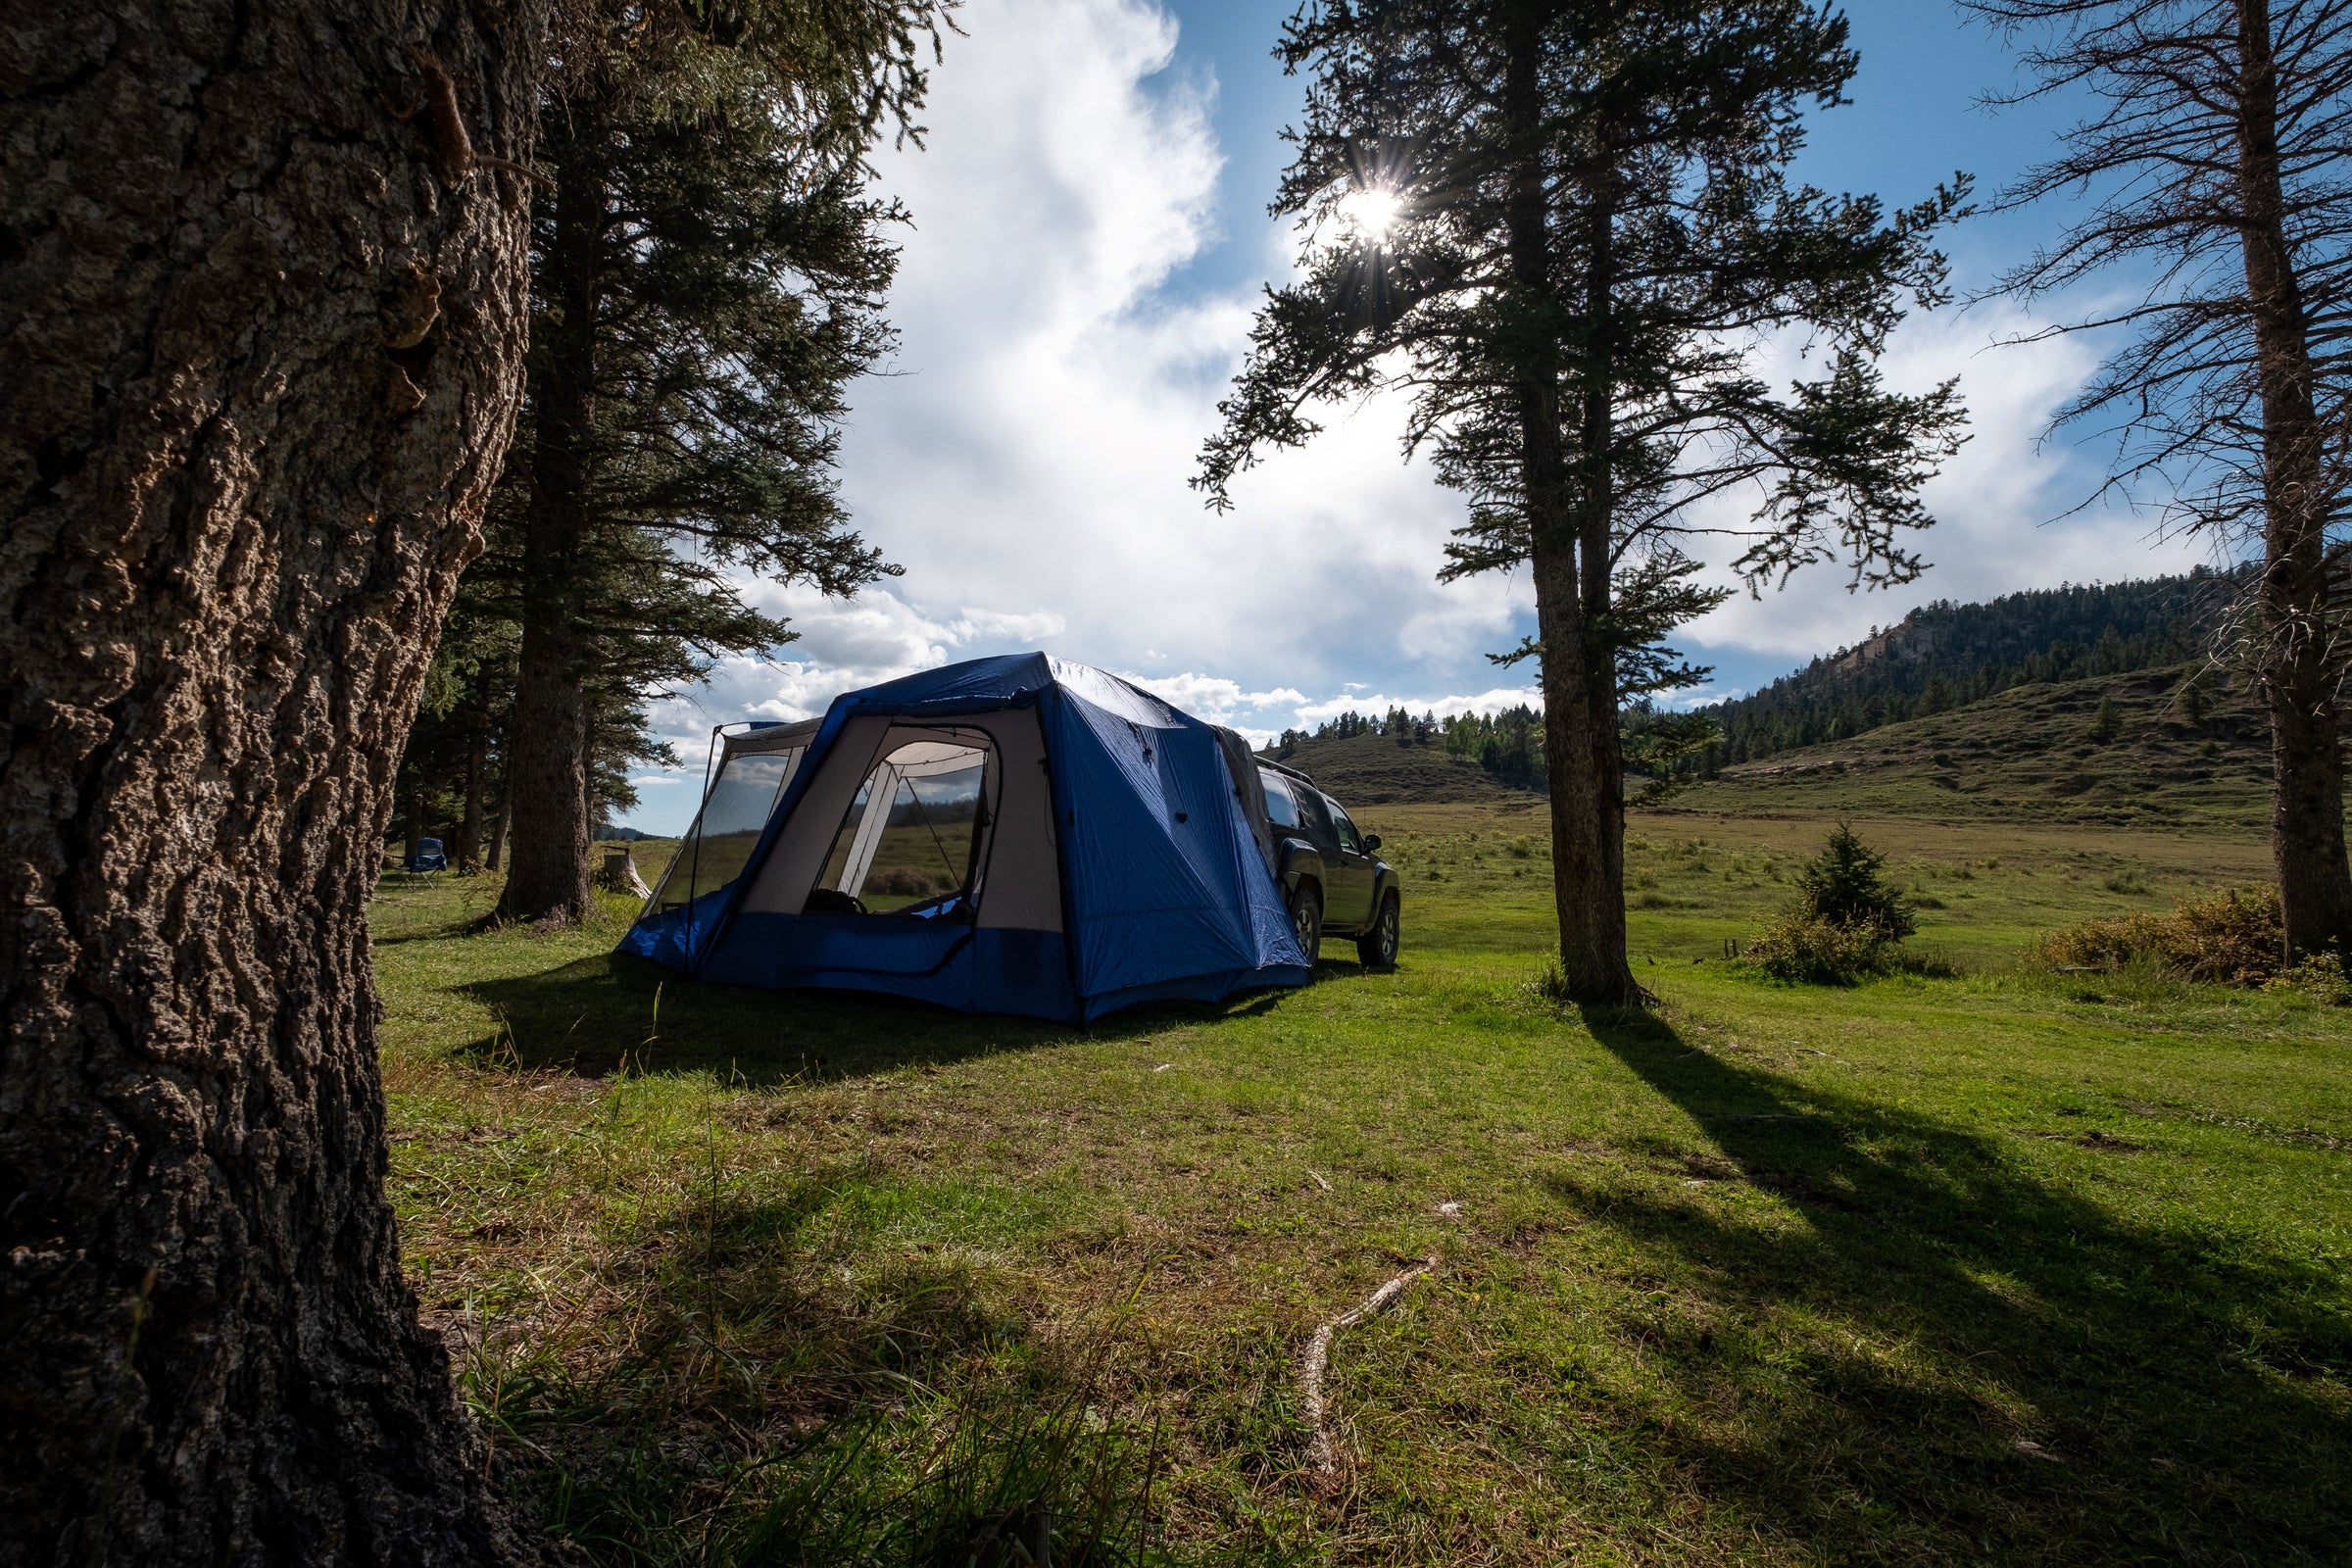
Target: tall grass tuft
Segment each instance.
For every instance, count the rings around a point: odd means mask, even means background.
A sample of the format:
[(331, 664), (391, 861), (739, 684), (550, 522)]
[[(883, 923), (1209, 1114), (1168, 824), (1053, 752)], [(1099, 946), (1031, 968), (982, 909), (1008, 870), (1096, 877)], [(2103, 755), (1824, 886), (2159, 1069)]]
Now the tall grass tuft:
[(967, 1387), (952, 1394), (922, 1394), (896, 1413), (869, 1409), (840, 1423), (805, 1450), (750, 1474), (704, 1542), (698, 1561), (733, 1568), (911, 1568), (915, 1565), (995, 1568), (1050, 1563), (1077, 1568), (1113, 1568), (1157, 1560), (1152, 1544), (1151, 1485), (1159, 1464), (1156, 1434), (1142, 1438), (1104, 1419), (1079, 1387), (1042, 1388), (1015, 1381)]

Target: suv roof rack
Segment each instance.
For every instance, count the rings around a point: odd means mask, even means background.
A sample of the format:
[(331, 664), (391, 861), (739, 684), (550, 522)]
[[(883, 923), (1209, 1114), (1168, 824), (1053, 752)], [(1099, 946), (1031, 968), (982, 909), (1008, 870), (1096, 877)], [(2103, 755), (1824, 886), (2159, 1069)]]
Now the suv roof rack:
[(1316, 782), (1303, 770), (1278, 760), (1261, 757), (1257, 759), (1259, 765), (1269, 768), (1281, 774), (1295, 778), (1313, 786)]

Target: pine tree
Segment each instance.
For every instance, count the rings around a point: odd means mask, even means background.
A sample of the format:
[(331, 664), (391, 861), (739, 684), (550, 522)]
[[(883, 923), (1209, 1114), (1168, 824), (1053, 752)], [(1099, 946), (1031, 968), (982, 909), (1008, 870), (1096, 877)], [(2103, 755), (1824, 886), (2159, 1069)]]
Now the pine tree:
[(888, 120), (906, 126), (926, 89), (918, 49), (940, 12), (933, 0), (865, 0), (801, 11), (718, 8), (683, 0), (673, 9), (592, 9), (565, 44), (578, 63), (543, 115), (544, 161), (554, 180), (535, 207), (533, 341), (526, 406), (495, 513), (492, 556), (479, 569), (502, 582), (521, 632), (509, 761), (514, 817), (503, 915), (526, 921), (574, 917), (589, 901), (589, 840), (599, 806), (624, 800), (627, 754), (660, 756), (644, 733), (644, 702), (699, 677), (716, 655), (773, 647), (792, 633), (739, 596), (734, 570), (846, 594), (890, 569), (850, 526), (830, 478), (848, 383), (870, 368), (891, 342), (879, 311), (896, 260), (886, 233), (901, 214), (865, 194), (867, 149)]
[(1885, 855), (1865, 845), (1843, 821), (1835, 826), (1822, 855), (1805, 865), (1799, 876), (1800, 907), (1805, 918), (1842, 927), (1870, 926), (1889, 941), (1900, 941), (1916, 932), (1916, 917), (1898, 891), (1884, 878)]
[[(1806, 103), (1835, 104), (1856, 69), (1842, 20), (1795, 0), (1318, 0), (1291, 19), (1278, 56), (1310, 78), (1303, 126), (1274, 209), (1307, 224), (1301, 278), (1271, 293), (1197, 482), (1216, 506), (1266, 448), (1302, 444), (1317, 432), (1303, 408), (1399, 386), (1413, 395), (1410, 440), (1472, 504), (1447, 574), (1530, 567), (1539, 633), (1511, 656), (1540, 659), (1563, 976), (1579, 1001), (1619, 1005), (1640, 1000), (1624, 949), (1622, 704), (1700, 679), (1660, 642), (1671, 628), (1722, 601), (1682, 549), (1686, 507), (1703, 497), (1760, 486), (1766, 498), (1740, 570), (1760, 585), (1814, 560), (1845, 560), (1857, 584), (1903, 582), (1922, 567), (1899, 536), (1930, 521), (1915, 492), (1959, 438), (1953, 387), (1910, 398), (1884, 389), (1876, 362), (1907, 293), (1924, 306), (1942, 300), (1944, 268), (1926, 236), (1960, 208), (1958, 185), (1888, 220), (1874, 198), (1837, 198), (1788, 182)], [(1761, 378), (1754, 344), (1786, 328), (1809, 331), (1822, 351), (1816, 372), (1781, 396)]]
[(2192, 670), (2182, 679), (2176, 691), (2174, 703), (2177, 710), (2190, 726), (2201, 725), (2211, 710), (2213, 698), (2202, 667)]
[(1649, 775), (1650, 781), (1641, 796), (1642, 805), (1658, 805), (1686, 784), (1691, 775), (1708, 768), (1710, 756), (1718, 753), (1725, 735), (1710, 715), (1696, 712), (1660, 710), (1645, 697), (1630, 703), (1621, 717), (1621, 747), (1627, 769)]
[(444, 838), (451, 866), (467, 872), (481, 869), (491, 806), (503, 764), (502, 744), (513, 702), (517, 627), (496, 602), (484, 599), (478, 570), (462, 580), (423, 684), (416, 718), (409, 733), (396, 790), (402, 808), (395, 824), (411, 854), (416, 838), (430, 833)]

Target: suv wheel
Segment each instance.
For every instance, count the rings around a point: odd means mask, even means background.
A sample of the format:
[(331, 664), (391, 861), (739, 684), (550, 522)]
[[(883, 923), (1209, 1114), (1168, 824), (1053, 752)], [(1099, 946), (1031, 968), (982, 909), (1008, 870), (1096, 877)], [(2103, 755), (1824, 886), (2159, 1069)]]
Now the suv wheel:
[(1302, 881), (1291, 896), (1288, 906), (1294, 933), (1310, 969), (1317, 963), (1322, 916), (1322, 903), (1320, 893), (1312, 883)]
[(1396, 961), (1400, 941), (1400, 911), (1398, 895), (1393, 891), (1384, 898), (1375, 921), (1357, 940), (1357, 950), (1360, 961), (1366, 968), (1386, 968), (1394, 966)]

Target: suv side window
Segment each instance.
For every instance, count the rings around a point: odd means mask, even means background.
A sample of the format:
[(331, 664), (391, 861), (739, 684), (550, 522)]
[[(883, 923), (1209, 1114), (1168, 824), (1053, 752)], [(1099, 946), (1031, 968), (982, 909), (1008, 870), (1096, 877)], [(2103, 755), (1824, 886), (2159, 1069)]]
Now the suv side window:
[(1334, 827), (1326, 808), (1326, 798), (1312, 787), (1299, 787), (1294, 792), (1307, 836), (1316, 845), (1326, 848), (1335, 846), (1337, 842)]
[(1338, 803), (1325, 796), (1323, 801), (1337, 833), (1339, 843), (1344, 850), (1352, 854), (1363, 854), (1360, 837), (1353, 823)]
[(1299, 812), (1285, 780), (1280, 776), (1261, 769), (1260, 776), (1268, 818), (1275, 827), (1296, 831), (1300, 828)]

